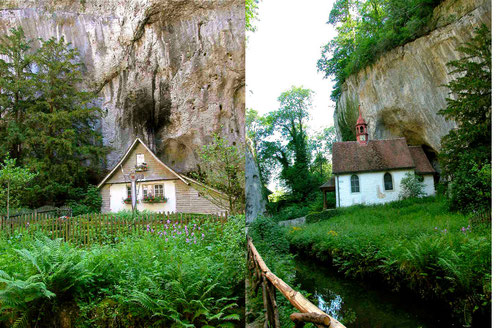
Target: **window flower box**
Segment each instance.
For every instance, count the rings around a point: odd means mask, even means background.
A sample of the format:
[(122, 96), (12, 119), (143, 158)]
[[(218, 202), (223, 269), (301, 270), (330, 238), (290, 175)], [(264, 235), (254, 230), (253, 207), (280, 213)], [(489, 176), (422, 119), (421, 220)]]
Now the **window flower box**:
[(126, 204), (131, 204), (132, 203), (132, 199), (131, 198), (127, 198), (122, 201)]
[(135, 166), (135, 171), (137, 172), (141, 172), (148, 171), (148, 164), (146, 163), (141, 163), (143, 164), (139, 164)]
[(166, 203), (168, 199), (166, 197), (162, 196), (155, 197), (153, 196), (145, 196), (142, 200), (143, 203)]

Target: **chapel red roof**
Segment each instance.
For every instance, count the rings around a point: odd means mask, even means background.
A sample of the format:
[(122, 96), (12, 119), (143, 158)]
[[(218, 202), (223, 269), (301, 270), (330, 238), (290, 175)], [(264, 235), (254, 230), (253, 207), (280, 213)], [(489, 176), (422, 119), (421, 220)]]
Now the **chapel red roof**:
[[(380, 140), (369, 140), (366, 145), (360, 145), (357, 141), (338, 142), (333, 144), (332, 149), (332, 168), (333, 174), (353, 173), (358, 172), (379, 171), (383, 171), (395, 169), (408, 169), (415, 168), (418, 173), (435, 173), (421, 147), (409, 147), (406, 142), (406, 138), (396, 138), (398, 139)], [(410, 151), (410, 148), (416, 149)]]
[(423, 150), (421, 146), (409, 146), (410, 153), (414, 161), (415, 165), (415, 172), (419, 174), (429, 174), (434, 173), (436, 172), (429, 161)]

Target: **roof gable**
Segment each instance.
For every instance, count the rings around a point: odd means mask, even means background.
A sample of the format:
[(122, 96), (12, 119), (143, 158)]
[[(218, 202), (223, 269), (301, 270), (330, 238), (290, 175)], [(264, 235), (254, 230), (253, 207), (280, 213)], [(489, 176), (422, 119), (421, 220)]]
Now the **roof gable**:
[(436, 173), (435, 169), (432, 166), (424, 152), (421, 146), (409, 146), (409, 150), (415, 164), (415, 172), (419, 174), (432, 174)]
[(123, 169), (124, 173), (130, 173), (135, 166), (136, 162), (134, 154), (144, 153), (145, 157), (145, 162), (148, 163), (149, 169), (145, 174), (149, 180), (165, 178), (170, 179), (178, 179), (182, 181), (186, 184), (188, 184), (186, 180), (172, 169), (162, 162), (147, 146), (141, 139), (137, 138), (129, 147), (122, 158), (120, 160), (110, 172), (101, 182), (98, 186), (98, 189), (107, 182), (116, 183), (127, 182), (121, 173), (121, 169)]
[(332, 149), (332, 170), (333, 174), (337, 174), (372, 171), (382, 171), (394, 169), (404, 169), (415, 168), (415, 164), (411, 155), (407, 144), (405, 138), (397, 138), (399, 139), (381, 140), (369, 140), (366, 145), (360, 145), (357, 141), (338, 142), (333, 144)]

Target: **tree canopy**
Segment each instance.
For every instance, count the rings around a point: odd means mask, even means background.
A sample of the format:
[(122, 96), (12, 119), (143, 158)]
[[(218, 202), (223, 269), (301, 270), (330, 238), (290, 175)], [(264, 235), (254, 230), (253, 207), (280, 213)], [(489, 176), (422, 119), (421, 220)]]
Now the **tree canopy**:
[(348, 76), (375, 62), (379, 56), (389, 50), (413, 40), (429, 31), (433, 10), (442, 0), (335, 0), (327, 22), (336, 28), (337, 35), (322, 48), (322, 54), (317, 63), (318, 70), (323, 72), (325, 76), (334, 80), (335, 84), (331, 96), (332, 100), (336, 101), (340, 95), (342, 84)]
[(317, 187), (331, 176), (331, 165), (329, 159), (331, 155), (331, 144), (335, 138), (334, 127), (329, 127), (318, 133), (314, 134), (308, 131), (307, 124), (313, 94), (312, 90), (301, 87), (292, 86), (278, 97), (279, 108), (260, 117), (256, 111), (252, 109), (247, 110), (246, 124), (247, 138), (251, 140), (256, 154), (257, 164), (261, 173), (263, 184), (267, 184), (275, 171), (279, 169), (279, 180), (287, 191), (286, 195), (289, 200), (299, 202), (311, 197), (318, 191)]

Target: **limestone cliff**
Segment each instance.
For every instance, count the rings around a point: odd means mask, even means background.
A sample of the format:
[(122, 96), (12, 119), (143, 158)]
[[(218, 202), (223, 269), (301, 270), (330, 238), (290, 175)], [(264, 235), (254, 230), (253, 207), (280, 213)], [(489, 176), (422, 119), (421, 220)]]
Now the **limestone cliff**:
[(141, 137), (158, 153), (161, 159), (183, 173), (196, 168), (196, 150), (202, 145), (210, 142), (212, 133), (217, 131), (233, 142), (244, 143), (244, 0), (7, 0), (0, 0), (0, 34), (6, 33), (10, 27), (22, 26), (27, 36), (33, 39), (63, 36), (79, 50), (86, 69), (87, 85), (98, 93), (100, 104), (105, 113), (101, 123), (105, 143), (114, 149), (108, 157), (108, 167), (113, 165), (135, 137)]
[[(454, 77), (449, 74), (450, 70), (446, 65), (449, 61), (459, 59), (461, 55), (457, 50), (458, 46), (467, 41), (473, 36), (473, 29), (483, 23), (491, 27), (491, 2), (487, 0), (447, 0), (435, 9), (432, 24), (435, 28), (428, 34), (387, 53), (377, 60), (375, 64), (348, 78), (342, 86), (342, 91), (335, 114), (336, 125), (340, 116), (357, 118), (357, 104), (361, 104), (363, 115), (369, 126), (370, 138), (381, 139), (405, 136), (410, 144), (423, 145), (427, 153), (437, 153), (440, 149), (440, 139), (454, 126), (454, 122), (446, 121), (437, 112), (446, 106), (446, 99), (449, 95), (449, 89), (444, 86)], [(346, 115), (347, 108), (355, 108), (355, 115)]]

